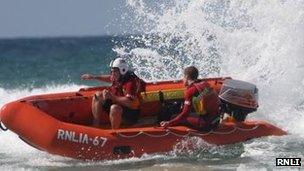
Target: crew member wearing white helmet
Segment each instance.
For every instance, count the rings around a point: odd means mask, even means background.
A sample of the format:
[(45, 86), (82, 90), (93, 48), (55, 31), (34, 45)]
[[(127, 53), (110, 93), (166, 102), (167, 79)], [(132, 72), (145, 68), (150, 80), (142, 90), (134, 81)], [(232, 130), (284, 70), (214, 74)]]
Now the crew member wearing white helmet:
[(116, 58), (115, 60), (111, 61), (110, 65), (111, 71), (111, 75), (103, 75), (95, 76), (88, 74), (81, 75), (81, 79), (86, 80), (98, 80), (106, 82), (112, 83), (111, 87), (101, 92), (97, 92), (94, 96), (92, 102), (92, 111), (94, 119), (93, 125), (98, 127), (101, 123), (101, 119), (108, 113), (112, 128), (112, 129), (116, 129), (120, 127), (122, 123), (128, 125), (135, 124), (139, 118), (140, 110), (139, 112), (140, 102), (140, 94), (145, 88), (145, 82), (137, 77), (129, 68), (126, 62), (121, 58)]

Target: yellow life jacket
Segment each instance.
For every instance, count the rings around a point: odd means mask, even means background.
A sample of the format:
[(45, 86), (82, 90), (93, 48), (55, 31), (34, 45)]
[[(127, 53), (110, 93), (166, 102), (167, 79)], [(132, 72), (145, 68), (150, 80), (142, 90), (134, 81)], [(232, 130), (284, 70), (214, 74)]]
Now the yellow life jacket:
[(204, 115), (208, 113), (208, 106), (206, 102), (206, 100), (209, 100), (209, 97), (213, 97), (216, 94), (212, 87), (206, 82), (202, 82), (198, 83), (194, 83), (194, 85), (198, 91), (198, 94), (192, 98), (192, 105), (196, 114), (200, 115)]

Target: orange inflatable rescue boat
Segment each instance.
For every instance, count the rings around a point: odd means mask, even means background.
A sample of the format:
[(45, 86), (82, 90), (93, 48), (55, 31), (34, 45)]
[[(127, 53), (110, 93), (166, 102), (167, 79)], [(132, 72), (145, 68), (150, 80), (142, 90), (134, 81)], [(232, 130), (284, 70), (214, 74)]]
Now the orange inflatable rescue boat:
[(206, 142), (217, 145), (231, 144), (248, 140), (254, 138), (273, 135), (279, 136), (287, 133), (272, 124), (263, 121), (245, 120), (247, 114), (257, 110), (257, 88), (252, 84), (227, 78), (211, 78), (204, 80), (209, 82), (218, 93), (222, 101), (222, 112), (231, 115), (228, 120), (223, 118), (218, 128), (207, 132), (203, 132), (183, 126), (176, 126), (165, 129), (158, 126), (158, 122), (163, 118), (167, 118), (179, 110), (183, 100), (183, 92), (184, 88), (181, 81), (166, 81), (147, 84), (147, 92), (142, 94), (143, 102), (141, 106), (141, 113), (139, 123), (130, 127), (125, 127), (115, 130), (110, 129), (108, 118), (104, 118), (104, 122), (100, 128), (91, 127), (93, 117), (91, 110), (91, 100), (95, 92), (105, 89), (107, 87), (98, 87), (83, 89), (76, 92), (71, 92), (33, 96), (21, 99), (4, 105), (1, 109), (0, 117), (2, 124), (2, 129), (5, 127), (17, 134), (20, 138), (35, 148), (49, 152), (49, 153), (78, 159), (93, 160), (103, 160), (116, 159), (130, 157), (139, 157), (143, 154), (158, 153), (171, 151), (178, 142), (185, 138), (194, 136), (202, 138)]

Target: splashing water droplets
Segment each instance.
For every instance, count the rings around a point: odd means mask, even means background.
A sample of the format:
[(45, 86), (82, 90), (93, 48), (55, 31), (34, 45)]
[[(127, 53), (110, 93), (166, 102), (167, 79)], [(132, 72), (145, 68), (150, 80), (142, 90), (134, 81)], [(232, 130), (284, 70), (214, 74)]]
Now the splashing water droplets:
[[(283, 126), (287, 130), (299, 133), (294, 127), (295, 123), (304, 122), (303, 110), (300, 106), (304, 101), (303, 97), (304, 63), (304, 29), (304, 4), (303, 0), (289, 1), (274, 1), (270, 0), (262, 1), (252, 0), (246, 1), (238, 0), (224, 1), (218, 0), (190, 1), (178, 0), (154, 2), (141, 0), (127, 0), (127, 6), (132, 12), (130, 18), (136, 32), (146, 34), (136, 36), (132, 39), (135, 43), (131, 46), (124, 45), (124, 53), (128, 53), (129, 59), (138, 73), (147, 80), (178, 79), (182, 77), (182, 69), (192, 64), (198, 67), (201, 77), (227, 76), (255, 83), (260, 90), (260, 108), (255, 117), (269, 120)], [(289, 119), (290, 127), (285, 123)]]

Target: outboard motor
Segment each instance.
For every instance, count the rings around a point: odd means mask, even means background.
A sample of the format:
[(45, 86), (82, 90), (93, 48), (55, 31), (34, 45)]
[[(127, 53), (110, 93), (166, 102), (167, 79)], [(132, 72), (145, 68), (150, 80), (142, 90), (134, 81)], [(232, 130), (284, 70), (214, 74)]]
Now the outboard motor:
[(234, 118), (235, 120), (240, 121), (244, 121), (249, 113), (251, 113), (257, 110), (258, 106), (258, 91), (257, 87), (253, 84), (247, 82), (236, 80), (229, 79), (224, 82), (219, 94), (219, 98), (221, 99), (221, 111), (222, 113), (226, 113)]

